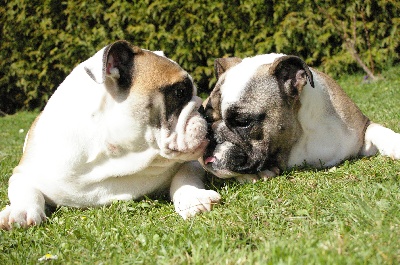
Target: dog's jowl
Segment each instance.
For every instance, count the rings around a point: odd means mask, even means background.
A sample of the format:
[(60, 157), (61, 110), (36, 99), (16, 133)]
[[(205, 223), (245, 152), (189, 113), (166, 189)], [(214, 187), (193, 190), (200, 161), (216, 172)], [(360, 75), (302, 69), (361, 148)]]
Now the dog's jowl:
[(76, 207), (86, 207), (108, 204), (116, 200), (131, 200), (156, 192), (169, 191), (176, 210), (184, 219), (202, 211), (209, 211), (214, 203), (219, 202), (220, 196), (215, 191), (205, 190), (202, 181), (204, 171), (198, 162), (191, 162), (201, 156), (208, 142), (206, 138), (207, 124), (198, 111), (202, 101), (196, 95), (196, 90), (190, 75), (177, 64), (168, 58), (132, 45), (125, 41), (118, 41), (100, 50), (92, 57), (78, 65), (66, 78), (53, 95), (43, 111), (33, 124), (26, 138), (23, 155), (19, 164), (14, 170), (9, 182), (9, 193), (10, 204), (0, 214), (0, 229), (11, 229), (15, 224), (24, 227), (41, 223), (45, 218), (45, 204), (56, 206), (61, 205)]
[(215, 68), (218, 81), (209, 98), (205, 103), (206, 118), (211, 129), (210, 143), (201, 161), (205, 169), (222, 178), (234, 177), (242, 181), (253, 181), (274, 176), (283, 170), (306, 164), (317, 168), (333, 166), (348, 158), (353, 157), (375, 155), (378, 151), (383, 155), (389, 156), (395, 159), (400, 159), (400, 134), (369, 120), (350, 99), (336, 82), (326, 75), (307, 66), (304, 61), (297, 57), (280, 54), (267, 54), (244, 59), (234, 58), (216, 59)]

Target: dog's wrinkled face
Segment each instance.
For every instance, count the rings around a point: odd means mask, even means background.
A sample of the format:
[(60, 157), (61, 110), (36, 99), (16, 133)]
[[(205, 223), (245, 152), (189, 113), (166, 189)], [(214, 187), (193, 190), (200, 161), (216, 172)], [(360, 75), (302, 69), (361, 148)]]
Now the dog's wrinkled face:
[(296, 140), (301, 128), (297, 119), (297, 113), (300, 106), (299, 96), (302, 89), (307, 84), (307, 76), (312, 81), (312, 74), (303, 61), (297, 57), (271, 54), (241, 60), (237, 58), (218, 59), (215, 64), (215, 68), (218, 81), (205, 107), (207, 121), (209, 125), (210, 142), (204, 155), (202, 162), (205, 169), (222, 178), (238, 177), (248, 174), (258, 174), (269, 170), (284, 169), (286, 165), (291, 146)]
[(207, 126), (205, 119), (199, 114), (198, 110), (201, 105), (201, 99), (196, 96), (196, 88), (190, 75), (176, 63), (165, 57), (132, 45), (125, 41), (118, 41), (99, 52), (102, 57), (103, 64), (100, 68), (97, 59), (85, 66), (86, 71), (97, 83), (104, 83), (111, 97), (104, 99), (104, 108), (109, 108), (108, 112), (114, 121), (116, 130), (109, 128), (109, 137), (113, 147), (118, 148), (118, 142), (131, 142), (130, 150), (135, 149), (139, 152), (151, 148), (159, 150), (160, 155), (168, 159), (189, 160), (196, 159), (200, 156), (208, 142), (206, 138)]

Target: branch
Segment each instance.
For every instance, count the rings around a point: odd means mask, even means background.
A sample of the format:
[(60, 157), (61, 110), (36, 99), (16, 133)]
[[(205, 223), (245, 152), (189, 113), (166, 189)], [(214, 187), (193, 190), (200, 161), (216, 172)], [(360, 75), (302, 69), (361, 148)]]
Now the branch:
[(356, 51), (354, 43), (349, 39), (348, 38), (345, 42), (347, 48), (350, 53), (355, 60), (362, 68), (367, 74), (369, 78), (374, 81), (378, 79), (379, 78), (375, 77), (371, 70), (366, 66), (360, 57), (357, 51)]
[(0, 110), (0, 117), (3, 117), (8, 115), (8, 114)]
[[(366, 73), (371, 80), (377, 80), (378, 78), (374, 76), (373, 70), (372, 72), (368, 67), (362, 60), (357, 51), (355, 45), (357, 39), (356, 26), (356, 14), (351, 19), (350, 17), (352, 30), (351, 35), (352, 33), (352, 41), (347, 32), (346, 27), (344, 21), (333, 18), (328, 12), (322, 8), (314, 1), (314, 3), (317, 7), (320, 12), (335, 26), (344, 43), (346, 48), (352, 56), (353, 58)], [(370, 45), (368, 35), (369, 37), (365, 24), (364, 25), (364, 29), (367, 35), (367, 41), (370, 49)], [(371, 65), (374, 70), (373, 63), (371, 58)], [(362, 13), (363, 23), (364, 21), (364, 16)], [(342, 32), (340, 32), (340, 27), (341, 29)]]
[(364, 9), (362, 9), (361, 16), (364, 28), (365, 35), (369, 52), (369, 56), (371, 69), (372, 73), (376, 72), (374, 71), (374, 62), (372, 58), (372, 52), (370, 40), (368, 28), (367, 28), (365, 16)]

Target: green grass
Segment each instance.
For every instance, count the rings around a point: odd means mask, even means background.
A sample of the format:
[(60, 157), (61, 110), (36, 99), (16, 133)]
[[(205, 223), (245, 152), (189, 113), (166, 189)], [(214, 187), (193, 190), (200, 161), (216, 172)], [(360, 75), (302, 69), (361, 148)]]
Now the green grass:
[[(240, 185), (233, 181), (224, 182), (210, 177), (209, 186), (222, 194), (223, 202), (211, 212), (186, 221), (182, 220), (175, 212), (171, 203), (162, 199), (148, 199), (137, 202), (117, 202), (109, 206), (84, 210), (62, 207), (56, 210), (45, 225), (24, 230), (0, 231), (0, 264), (37, 264), (39, 258), (48, 253), (59, 258), (47, 262), (53, 264), (400, 264), (400, 161), (394, 161), (388, 158), (377, 156), (344, 162), (335, 168), (320, 171), (306, 170), (287, 172), (271, 181)], [(371, 119), (400, 132), (400, 67), (395, 67), (383, 73), (386, 79), (370, 84), (361, 83), (362, 75), (342, 77), (340, 83), (361, 108)], [(22, 113), (0, 119), (0, 192), (1, 208), (7, 204), (7, 181), (18, 161), (26, 132), (37, 113)], [(19, 133), (19, 129), (24, 129), (24, 133)]]

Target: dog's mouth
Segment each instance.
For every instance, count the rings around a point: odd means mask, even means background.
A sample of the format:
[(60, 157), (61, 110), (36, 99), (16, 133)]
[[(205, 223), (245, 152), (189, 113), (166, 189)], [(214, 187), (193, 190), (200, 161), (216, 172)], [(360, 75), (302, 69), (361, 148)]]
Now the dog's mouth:
[(214, 162), (217, 160), (215, 156), (208, 156), (210, 157), (206, 157), (204, 160), (204, 164), (206, 165)]
[(240, 147), (228, 142), (220, 144), (211, 143), (206, 150), (206, 151), (202, 158), (202, 163), (205, 169), (221, 178), (227, 178), (245, 175), (259, 175), (263, 176), (272, 174), (269, 172), (280, 172), (279, 167), (277, 162), (272, 158), (275, 156), (269, 156), (255, 150), (250, 153), (246, 152)]
[(278, 167), (274, 166), (269, 167), (268, 169), (264, 169), (260, 171), (243, 173), (235, 172), (223, 167), (220, 167), (220, 160), (215, 156), (208, 156), (203, 158), (203, 167), (209, 172), (222, 179), (235, 178), (241, 183), (248, 182), (255, 182), (259, 180), (266, 180), (270, 179), (279, 175), (281, 171)]

